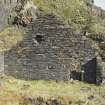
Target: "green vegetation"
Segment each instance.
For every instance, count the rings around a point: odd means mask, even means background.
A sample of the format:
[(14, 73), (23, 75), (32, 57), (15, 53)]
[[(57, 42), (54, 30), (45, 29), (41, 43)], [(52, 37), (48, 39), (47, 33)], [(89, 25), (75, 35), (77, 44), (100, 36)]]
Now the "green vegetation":
[(16, 46), (17, 43), (23, 40), (24, 35), (25, 35), (23, 31), (22, 33), (22, 30), (15, 27), (8, 27), (6, 28), (2, 31), (0, 33), (0, 52), (8, 50), (15, 46)]
[[(81, 103), (84, 103), (84, 105), (87, 103), (87, 105), (104, 105), (105, 103), (105, 87), (103, 86), (98, 87), (98, 86), (86, 84), (81, 82), (76, 81), (70, 82), (59, 82), (57, 83), (53, 81), (28, 81), (18, 80), (11, 77), (8, 77), (4, 76), (0, 78), (0, 84), (1, 82), (0, 89), (0, 105), (33, 105), (32, 103), (35, 99), (38, 100), (38, 97), (42, 98), (43, 100), (41, 104), (39, 105), (53, 105), (51, 104), (46, 104), (43, 102), (48, 102), (49, 98), (50, 100), (54, 99), (59, 103), (57, 104), (52, 104), (55, 105), (81, 105)], [(37, 105), (36, 103), (35, 105)]]
[(105, 25), (104, 19), (103, 21), (100, 17), (92, 16), (91, 23), (89, 29), (90, 33), (92, 34), (96, 34), (96, 35), (100, 34), (105, 33), (105, 27), (104, 23)]
[(86, 6), (86, 2), (83, 1), (85, 0), (33, 0), (35, 4), (36, 5), (46, 12), (49, 13), (47, 12), (53, 13), (58, 16), (62, 18), (67, 24), (71, 24), (75, 26), (77, 27), (75, 28), (79, 28), (79, 29), (85, 26), (87, 23), (89, 19), (89, 9), (87, 5)]
[(105, 23), (102, 18), (98, 16), (96, 17), (95, 18), (91, 12), (91, 9), (93, 4), (93, 0), (33, 0), (33, 1), (35, 4), (37, 6), (43, 10), (44, 10), (45, 13), (53, 13), (58, 16), (62, 19), (68, 24), (75, 29), (80, 31), (84, 29), (86, 27), (90, 27), (86, 29), (91, 33), (91, 32), (95, 34), (99, 33), (101, 32), (102, 34), (104, 29), (105, 31), (105, 26), (103, 24)]

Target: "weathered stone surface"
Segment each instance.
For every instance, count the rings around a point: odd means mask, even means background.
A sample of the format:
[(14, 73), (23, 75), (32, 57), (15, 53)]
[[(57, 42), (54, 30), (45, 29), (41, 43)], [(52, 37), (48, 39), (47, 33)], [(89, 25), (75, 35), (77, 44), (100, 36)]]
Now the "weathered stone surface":
[(12, 10), (14, 6), (15, 8), (17, 0), (0, 0), (0, 18), (1, 16), (0, 21), (0, 31), (5, 27), (7, 26), (8, 22), (8, 18), (10, 14), (10, 13)]
[[(9, 75), (12, 75), (18, 78), (26, 79), (35, 79), (40, 80), (38, 79), (53, 80), (68, 80), (72, 78), (75, 79), (86, 81), (91, 83), (100, 82), (104, 77), (105, 79), (105, 72), (104, 67), (105, 69), (104, 59), (105, 55), (104, 54), (104, 48), (105, 46), (103, 42), (105, 41), (104, 35), (98, 35), (99, 37), (92, 35), (91, 39), (88, 39), (87, 36), (83, 36), (82, 34), (73, 32), (72, 28), (71, 28), (67, 26), (59, 19), (55, 16), (51, 14), (47, 15), (43, 15), (43, 11), (36, 13), (37, 8), (33, 5), (31, 1), (27, 2), (27, 0), (22, 4), (18, 2), (22, 1), (20, 0), (1, 0), (0, 3), (0, 9), (1, 7), (0, 16), (2, 17), (0, 20), (0, 30), (7, 26), (8, 16), (9, 16), (12, 9), (17, 5), (22, 5), (23, 7), (19, 13), (23, 12), (22, 13), (26, 16), (27, 16), (27, 11), (28, 10), (24, 11), (24, 5), (25, 7), (30, 4), (30, 5), (28, 9), (33, 8), (31, 12), (32, 12), (31, 16), (32, 15), (34, 22), (30, 24), (33, 21), (29, 21), (29, 25), (25, 27), (27, 34), (27, 35), (22, 42), (18, 43), (16, 47), (13, 48), (9, 51), (4, 54), (5, 55), (4, 60), (2, 63), (4, 62), (5, 66), (5, 73)], [(104, 11), (100, 9), (97, 7), (93, 6), (91, 9), (92, 13), (96, 16), (100, 16), (104, 17)], [(101, 60), (98, 59), (98, 56), (100, 56)], [(97, 67), (97, 64), (101, 65), (99, 66), (101, 67)], [(30, 18), (26, 17), (25, 19), (27, 18), (29, 20)], [(27, 23), (27, 20), (23, 21)], [(24, 17), (21, 18), (24, 19)]]
[(0, 74), (1, 76), (4, 72), (4, 54), (2, 53), (0, 53)]
[(103, 8), (98, 7), (94, 5), (93, 5), (91, 9), (92, 14), (95, 16), (101, 16), (99, 17), (105, 18), (105, 11), (103, 10), (101, 9)]
[[(30, 25), (26, 28), (27, 32), (27, 36), (24, 38), (23, 42), (20, 43), (15, 47), (8, 52), (5, 53), (5, 73), (11, 75), (12, 75), (18, 78), (29, 79), (33, 79), (42, 80), (40, 79), (49, 80), (69, 80), (72, 76), (72, 71), (74, 71), (81, 74), (82, 66), (86, 64), (87, 62), (92, 60), (95, 56), (95, 50), (93, 46), (92, 48), (93, 41), (89, 40), (80, 34), (75, 34), (72, 30), (72, 29), (66, 26), (61, 20), (57, 19), (57, 17), (53, 15), (49, 14), (50, 15), (44, 15), (39, 17)], [(93, 70), (93, 74), (96, 75), (94, 72), (96, 72), (95, 67), (98, 65), (94, 65), (93, 69), (89, 68), (89, 69)], [(87, 79), (91, 78), (92, 79), (97, 79), (92, 77), (88, 77)], [(88, 81), (91, 82), (93, 81)]]

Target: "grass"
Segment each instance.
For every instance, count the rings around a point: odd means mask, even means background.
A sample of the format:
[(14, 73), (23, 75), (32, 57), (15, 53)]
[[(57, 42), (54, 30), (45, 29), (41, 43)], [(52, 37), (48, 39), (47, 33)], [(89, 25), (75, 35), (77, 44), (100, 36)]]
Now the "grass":
[[(104, 18), (103, 20), (101, 16), (95, 16), (95, 19), (94, 16), (91, 10), (93, 4), (92, 3), (91, 4), (92, 0), (33, 0), (33, 1), (35, 5), (43, 10), (44, 10), (45, 13), (52, 13), (61, 18), (66, 24), (70, 25), (70, 27), (74, 27), (74, 29), (82, 31), (85, 27), (89, 26), (88, 27), (87, 31), (91, 32), (95, 34), (99, 33), (101, 33), (99, 32), (104, 33), (105, 28), (104, 23), (105, 23)], [(97, 20), (95, 21), (93, 23), (93, 20)]]
[(43, 10), (44, 10), (45, 13), (52, 13), (56, 15), (65, 21), (65, 23), (70, 24), (72, 24), (74, 27), (79, 29), (80, 27), (84, 27), (84, 25), (86, 25), (88, 21), (88, 20), (90, 17), (90, 12), (89, 14), (90, 8), (91, 7), (87, 7), (86, 2), (88, 1), (82, 0), (33, 0), (33, 1), (35, 5)]
[[(36, 101), (43, 100), (41, 104), (39, 105), (51, 105), (53, 104), (44, 104), (50, 100), (55, 100), (59, 103), (54, 105), (105, 105), (105, 86), (99, 86), (91, 85), (84, 83), (76, 81), (72, 82), (74, 83), (69, 82), (65, 82), (61, 81), (57, 83), (53, 81), (30, 81), (18, 80), (12, 77), (11, 77), (3, 76), (5, 77), (1, 77), (0, 82), (1, 80), (0, 91), (0, 105), (34, 105), (32, 104), (36, 99)], [(90, 90), (85, 90), (88, 89)], [(39, 104), (34, 104), (37, 105)], [(85, 104), (82, 104), (83, 103)]]
[(6, 51), (10, 49), (16, 45), (18, 43), (23, 40), (25, 33), (24, 35), (24, 31), (16, 27), (11, 26), (13, 27), (8, 27), (1, 31), (0, 34), (0, 52)]

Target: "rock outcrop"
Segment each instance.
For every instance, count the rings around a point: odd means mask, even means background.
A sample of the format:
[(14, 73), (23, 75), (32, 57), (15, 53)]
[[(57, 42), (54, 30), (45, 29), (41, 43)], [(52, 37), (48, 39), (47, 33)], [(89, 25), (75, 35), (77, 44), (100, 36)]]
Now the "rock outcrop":
[(17, 0), (0, 0), (0, 18), (1, 16), (0, 21), (0, 30), (1, 30), (7, 26), (8, 24), (8, 18), (12, 10), (16, 5)]

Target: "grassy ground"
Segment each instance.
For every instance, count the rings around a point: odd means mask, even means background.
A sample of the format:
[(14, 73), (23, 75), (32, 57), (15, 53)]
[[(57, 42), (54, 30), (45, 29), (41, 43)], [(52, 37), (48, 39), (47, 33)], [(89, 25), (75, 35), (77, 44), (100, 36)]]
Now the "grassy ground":
[(11, 77), (7, 77), (5, 76), (0, 78), (0, 105), (105, 105), (105, 86), (99, 86), (91, 85), (76, 81), (72, 82), (66, 82), (66, 83), (62, 81), (57, 83), (53, 81), (28, 81), (18, 80)]
[(10, 49), (15, 46), (16, 46), (17, 43), (21, 41), (22, 41), (22, 38), (23, 40), (25, 33), (24, 35), (24, 31), (16, 27), (11, 26), (13, 27), (8, 27), (1, 31), (0, 34), (0, 52), (9, 50)]

